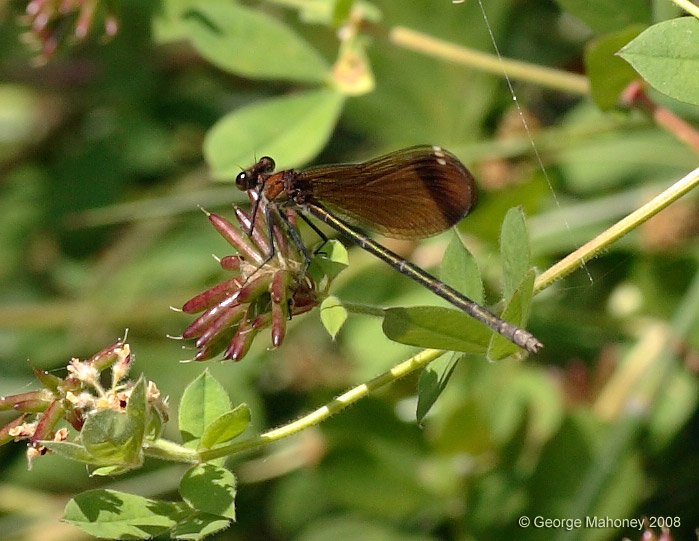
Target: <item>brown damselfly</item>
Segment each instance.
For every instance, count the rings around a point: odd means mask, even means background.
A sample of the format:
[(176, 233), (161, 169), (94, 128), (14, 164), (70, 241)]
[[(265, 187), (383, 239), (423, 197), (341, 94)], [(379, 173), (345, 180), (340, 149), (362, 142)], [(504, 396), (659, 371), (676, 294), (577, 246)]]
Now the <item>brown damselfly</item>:
[[(314, 167), (302, 171), (286, 170), (274, 173), (275, 163), (272, 158), (263, 157), (253, 166), (237, 175), (236, 184), (242, 190), (254, 190), (266, 204), (265, 208), (294, 208), (304, 220), (306, 213), (314, 216), (398, 271), (414, 280), (519, 346), (531, 352), (537, 352), (543, 345), (536, 337), (524, 329), (505, 321), (435, 277), (376, 242), (353, 227), (351, 223), (363, 225), (389, 237), (411, 239), (428, 237), (452, 227), (468, 214), (478, 198), (475, 180), (469, 171), (454, 155), (438, 146), (423, 145), (400, 150), (363, 163)], [(291, 236), (310, 261), (309, 255), (295, 228), (289, 224)], [(320, 232), (310, 221), (306, 220), (316, 231)]]

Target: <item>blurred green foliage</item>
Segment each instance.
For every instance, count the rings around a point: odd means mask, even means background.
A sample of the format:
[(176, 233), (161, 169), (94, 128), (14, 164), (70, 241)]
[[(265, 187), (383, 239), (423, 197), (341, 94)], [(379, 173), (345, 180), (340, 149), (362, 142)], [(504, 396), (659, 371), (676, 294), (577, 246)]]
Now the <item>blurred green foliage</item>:
[[(86, 358), (128, 331), (136, 365), (175, 405), (203, 365), (179, 363), (195, 353), (167, 335), (179, 335), (192, 318), (170, 310), (223, 277), (209, 254), (227, 255), (227, 247), (195, 206), (230, 213), (230, 203), (246, 200), (232, 185), (214, 187), (211, 175), (227, 176), (280, 146), (284, 165), (360, 160), (411, 144), (432, 143), (451, 149), (472, 168), (482, 188), (479, 208), (458, 227), (483, 276), (486, 300), (499, 298), (504, 286), (499, 250), (500, 227), (509, 208), (521, 204), (528, 214), (533, 264), (543, 270), (697, 166), (696, 153), (640, 113), (612, 107), (606, 93), (603, 113), (589, 96), (565, 94), (526, 82), (513, 85), (547, 174), (543, 175), (504, 78), (393, 46), (383, 31), (401, 25), (464, 46), (490, 52), (493, 45), (478, 2), (376, 0), (364, 8), (371, 25), (351, 52), (367, 57), (376, 88), (356, 96), (331, 81), (330, 74), (340, 47), (334, 25), (348, 10), (348, 2), (280, 0), (234, 7), (259, 25), (221, 36), (215, 24), (241, 21), (214, 17), (226, 2), (203, 2), (208, 18), (190, 0), (118, 1), (119, 34), (105, 43), (97, 32), (78, 44), (67, 42), (45, 66), (34, 66), (35, 53), (21, 42), (23, 1), (0, 4), (0, 396), (35, 388), (30, 365), (53, 371), (73, 357)], [(227, 463), (238, 476), (236, 523), (213, 539), (398, 539), (641, 539), (639, 530), (519, 528), (517, 518), (680, 517), (674, 539), (690, 538), (699, 524), (697, 402), (699, 327), (690, 312), (697, 301), (697, 197), (690, 194), (563, 281), (540, 293), (532, 303), (529, 326), (547, 348), (522, 362), (487, 363), (483, 357), (463, 355), (455, 365), (442, 395), (419, 427), (415, 421), (417, 376), (404, 379), (321, 425), (254, 455), (235, 456)], [(235, 404), (246, 403), (252, 415), (250, 434), (287, 422), (408, 357), (417, 349), (387, 340), (377, 318), (352, 314), (333, 340), (326, 334), (316, 311), (293, 321), (281, 349), (267, 352), (264, 335), (241, 364), (206, 364)], [(184, 468), (151, 460), (124, 478), (90, 478), (84, 467), (55, 456), (42, 457), (28, 473), (21, 445), (0, 447), (0, 527), (5, 539), (79, 538), (85, 534), (56, 520), (67, 498), (89, 488), (115, 488), (148, 497), (175, 498)], [(582, 70), (586, 46), (652, 22), (648, 2), (613, 3), (614, 18), (593, 10), (610, 3), (530, 1), (483, 2), (501, 54), (568, 71)], [(350, 251), (350, 267), (338, 277), (332, 293), (342, 300), (377, 305), (440, 304), (434, 297), (358, 250)], [(451, 236), (446, 234), (419, 244), (389, 244), (426, 268), (437, 268)], [(298, 50), (300, 74), (291, 63), (237, 67), (234, 39), (247, 39), (263, 59)], [(699, 109), (651, 92), (652, 98), (697, 126)], [(227, 125), (240, 142), (227, 150), (214, 136)], [(283, 111), (278, 118), (248, 114), (276, 103)], [(320, 120), (308, 117), (316, 97), (324, 107)], [(204, 151), (229, 159), (221, 169)], [(673, 329), (682, 329), (680, 343), (668, 341)], [(283, 25), (284, 44), (270, 33)], [(167, 426), (166, 436), (178, 439), (176, 427)], [(607, 65), (598, 54), (595, 70)]]

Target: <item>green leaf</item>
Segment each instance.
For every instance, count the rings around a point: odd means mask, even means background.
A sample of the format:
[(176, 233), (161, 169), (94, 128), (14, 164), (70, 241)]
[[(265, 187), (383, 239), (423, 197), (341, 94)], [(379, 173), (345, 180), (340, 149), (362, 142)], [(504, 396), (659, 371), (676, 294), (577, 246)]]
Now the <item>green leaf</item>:
[[(88, 462), (95, 464), (109, 465), (111, 467), (98, 469), (94, 474), (101, 475), (115, 475), (129, 470), (141, 464), (143, 460), (142, 448), (145, 435), (145, 429), (147, 414), (147, 400), (145, 379), (142, 375), (134, 385), (125, 411), (105, 410), (98, 411), (88, 416), (81, 432), (82, 441), (86, 452), (94, 458)], [(80, 451), (74, 448), (64, 447), (59, 452), (67, 451), (76, 453), (75, 459), (79, 460)]]
[(503, 266), (504, 298), (508, 301), (520, 283), (530, 267), (530, 254), (529, 239), (523, 210), (519, 207), (510, 209), (507, 213), (503, 222), (500, 239), (500, 246)]
[(342, 327), (347, 319), (348, 313), (338, 298), (334, 296), (327, 296), (322, 302), (320, 308), (320, 318), (325, 328), (332, 338), (334, 339), (339, 331)]
[[(343, 244), (337, 240), (328, 240), (313, 259), (309, 268), (309, 272), (314, 279), (318, 282), (324, 279), (331, 281), (350, 264), (347, 250)], [(322, 283), (319, 287), (322, 289), (324, 286)]]
[(180, 510), (175, 504), (159, 501), (111, 490), (99, 489), (85, 492), (70, 500), (65, 509), (63, 520), (96, 537), (112, 539), (147, 539), (158, 535), (175, 526)]
[(150, 408), (150, 415), (147, 428), (146, 426), (146, 437), (149, 439), (154, 440), (160, 437), (163, 433), (166, 421), (161, 411), (156, 408)]
[(446, 308), (434, 306), (395, 308), (387, 309), (383, 324), (383, 330), (386, 336), (392, 340), (405, 344), (428, 348), (442, 349), (470, 353), (484, 353), (489, 342), (491, 330), (463, 312)]
[(107, 466), (103, 466), (95, 469), (90, 472), (90, 475), (94, 477), (103, 476), (112, 476), (121, 475), (128, 472), (133, 470), (140, 465), (129, 465), (125, 466), (117, 465), (109, 465)]
[(596, 104), (603, 110), (608, 110), (618, 106), (622, 91), (633, 81), (638, 78), (637, 73), (623, 60), (617, 56), (618, 50), (637, 36), (644, 28), (639, 25), (635, 25), (622, 31), (606, 35), (589, 43), (586, 48), (584, 56), (587, 76), (590, 80), (592, 96)]
[(626, 0), (622, 2), (610, 2), (606, 0), (555, 0), (562, 8), (580, 19), (597, 32), (602, 33), (617, 31), (635, 23), (650, 24), (652, 15), (649, 2), (645, 0)]
[(214, 420), (207, 426), (202, 435), (198, 446), (198, 450), (210, 449), (218, 445), (223, 444), (232, 440), (242, 433), (250, 425), (251, 417), (250, 410), (246, 404), (241, 404), (235, 408), (221, 415)]
[(622, 49), (619, 53), (647, 82), (659, 91), (678, 100), (699, 105), (699, 25), (699, 21), (693, 17), (683, 17), (662, 22), (647, 29)]
[(132, 389), (126, 408), (125, 413), (134, 423), (138, 431), (137, 437), (141, 444), (145, 436), (147, 416), (148, 410), (146, 382), (145, 378), (142, 374)]
[[(514, 292), (511, 298), (501, 316), (501, 318), (518, 326), (524, 327), (527, 321), (534, 287), (535, 273), (532, 268), (525, 276), (520, 284)], [(494, 361), (500, 360), (511, 355), (520, 353), (520, 348), (503, 336), (495, 332), (491, 337), (488, 349), (487, 356), (489, 360)]]
[(200, 540), (226, 528), (231, 524), (231, 520), (206, 513), (197, 513), (181, 521), (171, 532), (171, 536), (177, 539), (186, 540)]
[(343, 94), (331, 89), (319, 89), (269, 99), (238, 109), (219, 120), (207, 133), (204, 143), (204, 153), (214, 176), (219, 179), (232, 179), (257, 156), (270, 156), (274, 158), (279, 169), (296, 167), (307, 162), (317, 155), (326, 143), (334, 128), (344, 103)]
[(55, 441), (48, 440), (39, 442), (51, 451), (64, 458), (75, 461), (90, 464), (100, 464), (100, 460), (95, 457), (91, 454), (81, 445), (72, 442), (62, 441)]
[(455, 354), (443, 356), (430, 363), (424, 370), (420, 376), (418, 387), (418, 401), (416, 411), (416, 420), (420, 425), (424, 418), (445, 388), (461, 355)]
[(179, 428), (185, 443), (191, 442), (189, 446), (195, 446), (209, 425), (220, 416), (232, 409), (230, 400), (225, 390), (217, 380), (206, 370), (186, 387), (181, 400), (179, 410)]
[(445, 252), (440, 270), (440, 279), (475, 302), (480, 304), (484, 302), (484, 292), (483, 285), (478, 267), (475, 259), (464, 245), (456, 231)]
[(186, 27), (186, 21), (183, 17), (183, 14), (189, 11), (202, 0), (168, 0), (158, 4), (159, 11), (153, 16), (152, 29), (153, 34), (156, 42), (161, 44), (176, 41), (188, 39), (188, 30)]
[(143, 461), (142, 448), (144, 428), (142, 423), (125, 413), (112, 410), (102, 410), (89, 415), (81, 432), (82, 440), (86, 450), (97, 459), (97, 463), (101, 464), (122, 465), (139, 465)]
[(248, 8), (233, 2), (203, 0), (182, 13), (184, 28), (193, 45), (201, 55), (219, 68), (241, 76), (253, 78), (282, 79), (304, 82), (322, 82), (329, 77), (328, 65), (324, 58), (293, 30), (279, 21), (259, 11)]
[(179, 491), (185, 502), (193, 508), (201, 511), (235, 520), (235, 507), (236, 481), (234, 475), (227, 469), (210, 464), (200, 464), (193, 467), (185, 473), (180, 483)]

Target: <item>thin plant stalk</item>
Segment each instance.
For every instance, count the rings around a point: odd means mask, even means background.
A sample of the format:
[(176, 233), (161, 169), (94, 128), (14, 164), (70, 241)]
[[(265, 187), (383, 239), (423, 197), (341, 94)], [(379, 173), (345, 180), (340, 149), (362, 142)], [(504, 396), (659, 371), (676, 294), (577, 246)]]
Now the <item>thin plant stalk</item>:
[(550, 88), (580, 95), (587, 95), (590, 91), (589, 81), (585, 76), (498, 56), (451, 43), (405, 27), (397, 26), (390, 29), (388, 36), (389, 41), (395, 45), (434, 57), (446, 60), (497, 75), (502, 76), (504, 71), (511, 79), (533, 83)]
[(612, 226), (599, 235), (582, 246), (548, 269), (538, 277), (535, 283), (535, 292), (539, 292), (549, 286), (554, 282), (566, 276), (581, 267), (588, 261), (594, 258), (616, 241), (655, 215), (675, 201), (699, 185), (699, 167), (678, 181), (653, 199)]
[(321, 407), (295, 421), (253, 437), (214, 449), (199, 452), (184, 447), (167, 440), (160, 439), (148, 445), (145, 449), (145, 453), (149, 456), (172, 461), (187, 462), (203, 462), (226, 456), (243, 451), (258, 448), (290, 436), (316, 425), (364, 398), (374, 391), (407, 375), (437, 359), (446, 352), (442, 350), (427, 349), (402, 362), (365, 383), (359, 385), (347, 391)]

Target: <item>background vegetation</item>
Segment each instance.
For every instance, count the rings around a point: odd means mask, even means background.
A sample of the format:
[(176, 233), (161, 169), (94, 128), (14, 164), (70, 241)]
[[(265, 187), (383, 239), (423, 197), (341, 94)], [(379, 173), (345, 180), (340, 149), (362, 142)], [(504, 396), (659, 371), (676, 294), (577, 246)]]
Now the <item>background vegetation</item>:
[[(315, 312), (293, 319), (282, 348), (272, 351), (264, 334), (241, 363), (179, 363), (194, 356), (193, 349), (165, 336), (181, 334), (193, 318), (171, 310), (224, 276), (210, 255), (231, 253), (196, 206), (231, 216), (231, 203), (247, 201), (228, 181), (257, 157), (270, 153), (281, 167), (359, 160), (412, 144), (441, 144), (471, 166), (482, 189), (479, 207), (458, 229), (478, 262), (489, 299), (498, 299), (502, 286), (502, 266), (498, 255), (500, 227), (509, 208), (521, 204), (527, 213), (533, 263), (542, 271), (696, 168), (697, 83), (691, 77), (658, 93), (657, 69), (644, 76), (654, 84), (625, 95), (625, 107), (619, 107), (621, 91), (639, 75), (614, 53), (649, 26), (680, 15), (672, 3), (637, 1), (610, 8), (606, 2), (486, 1), (487, 27), (478, 2), (376, 0), (372, 3), (280, 0), (247, 5), (249, 11), (229, 2), (166, 0), (160, 3), (123, 0), (97, 3), (94, 19), (60, 15), (58, 1), (50, 25), (29, 31), (25, 1), (0, 4), (0, 396), (37, 388), (30, 366), (61, 370), (71, 357), (88, 358), (128, 331), (136, 365), (176, 406), (186, 385), (208, 367), (236, 404), (246, 402), (252, 412), (250, 435), (292, 420), (419, 351), (386, 339), (379, 318), (353, 314), (333, 341)], [(640, 531), (611, 528), (519, 528), (517, 518), (680, 517), (671, 527), (675, 539), (691, 539), (699, 523), (697, 401), (699, 216), (695, 192), (677, 202), (574, 273), (536, 295), (528, 327), (547, 345), (541, 353), (518, 362), (489, 363), (481, 356), (462, 355), (442, 396), (420, 427), (415, 420), (417, 374), (399, 381), (320, 425), (254, 453), (234, 455), (227, 463), (238, 477), (237, 522), (216, 539), (604, 539), (641, 537)], [(85, 465), (47, 454), (28, 471), (23, 444), (0, 448), (0, 530), (6, 539), (77, 539), (90, 536), (58, 521), (67, 499), (88, 488), (107, 487), (161, 499), (175, 498), (184, 467), (149, 459), (143, 468), (122, 477), (90, 477)], [(438, 303), (436, 298), (359, 250), (350, 250), (351, 266), (336, 279), (332, 293), (344, 301), (388, 306)], [(425, 268), (438, 268), (452, 232), (421, 243), (385, 242)], [(492, 58), (479, 63), (454, 45), (492, 53), (491, 30), (501, 55), (526, 62), (520, 69)], [(502, 69), (508, 69), (520, 109), (516, 108)], [(675, 74), (699, 73), (690, 58)], [(167, 425), (166, 435), (177, 440), (177, 428)], [(14, 417), (3, 411), (1, 425)]]

